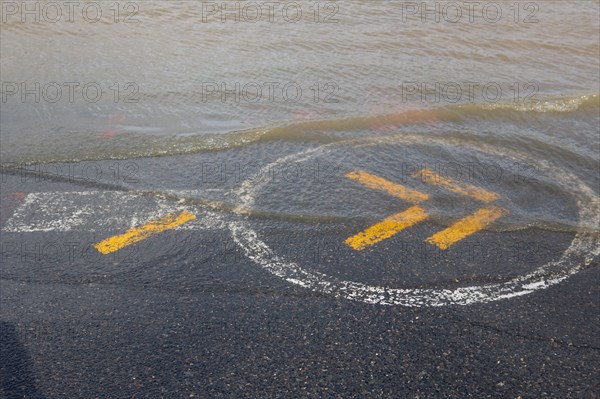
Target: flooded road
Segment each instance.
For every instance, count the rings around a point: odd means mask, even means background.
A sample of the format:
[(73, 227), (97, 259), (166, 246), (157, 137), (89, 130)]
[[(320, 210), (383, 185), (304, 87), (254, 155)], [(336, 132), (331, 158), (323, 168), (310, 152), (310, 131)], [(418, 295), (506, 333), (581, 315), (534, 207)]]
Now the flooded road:
[(1, 1), (0, 197), (2, 330), (1, 397), (363, 397), (597, 397), (598, 325), (600, 114), (600, 2), (594, 1), (438, 2), (347, 1), (325, 2), (218, 2), (149, 0), (142, 2)]
[[(452, 2), (424, 4), (352, 1), (331, 3), (227, 3), (150, 1), (142, 3), (96, 3), (67, 7), (59, 3), (35, 2), (28, 7), (5, 1), (2, 19), (2, 162), (6, 168), (44, 163), (131, 159), (187, 154), (217, 152), (249, 146), (263, 152), (274, 143), (287, 148), (337, 143), (343, 151), (330, 152), (327, 161), (346, 169), (359, 159), (345, 150), (356, 140), (383, 140), (393, 145), (395, 138), (412, 137), (408, 142), (417, 144), (421, 138), (436, 140), (436, 148), (406, 146), (406, 140), (397, 140), (399, 151), (386, 150), (399, 164), (386, 164), (393, 174), (410, 164), (433, 165), (462, 180), (484, 180), (501, 169), (506, 173), (493, 184), (500, 195), (509, 196), (511, 188), (499, 180), (508, 173), (535, 173), (525, 159), (486, 159), (479, 147), (498, 146), (506, 155), (516, 150), (566, 167), (597, 188), (599, 101), (598, 1), (488, 3), (478, 6)], [(544, 205), (533, 210), (511, 203), (512, 230), (533, 225), (572, 231), (581, 228), (595, 228)], [(169, 177), (170, 187), (147, 172), (144, 177), (145, 188), (199, 189), (198, 184), (175, 167)], [(569, 196), (553, 177), (541, 176), (538, 189), (561, 198)], [(307, 210), (287, 209), (287, 196), (273, 192), (269, 204), (279, 212), (302, 213)], [(320, 213), (323, 217), (356, 215), (347, 207)], [(360, 150), (365, 156), (377, 159), (381, 154), (377, 146)], [(240, 164), (236, 151), (227, 152), (228, 163)], [(440, 211), (440, 217), (453, 217), (450, 211)]]

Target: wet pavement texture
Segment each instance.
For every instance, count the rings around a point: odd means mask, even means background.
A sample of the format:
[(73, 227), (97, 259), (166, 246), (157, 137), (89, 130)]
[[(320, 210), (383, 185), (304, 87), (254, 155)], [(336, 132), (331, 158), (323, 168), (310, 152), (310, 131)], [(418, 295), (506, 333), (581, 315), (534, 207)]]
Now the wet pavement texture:
[[(290, 284), (251, 262), (235, 244), (227, 228), (215, 227), (166, 231), (109, 256), (91, 252), (90, 245), (116, 232), (85, 225), (72, 232), (2, 232), (1, 327), (2, 398), (128, 398), (275, 397), (538, 398), (597, 398), (600, 391), (598, 372), (600, 355), (599, 269), (596, 261), (560, 284), (521, 297), (466, 306), (423, 307), (383, 306), (341, 299)], [(11, 193), (84, 191), (80, 185), (55, 180), (29, 184), (10, 174), (3, 176), (2, 227), (26, 197)], [(310, 247), (330, 248), (331, 234), (302, 232)], [(274, 237), (288, 229), (283, 222), (263, 222), (260, 231)], [(506, 259), (489, 257), (484, 260), (486, 272), (496, 267), (506, 272)], [(573, 236), (556, 234), (549, 243), (560, 253)], [(331, 267), (357, 280), (370, 277), (364, 269), (341, 270), (342, 264)], [(384, 273), (378, 277), (395, 284), (428, 284), (417, 277), (403, 282)], [(375, 258), (377, 262), (391, 262), (400, 255), (389, 249)], [(546, 261), (552, 253), (530, 253), (528, 261)], [(538, 241), (536, 230), (521, 232), (522, 240)], [(50, 243), (63, 249), (60, 253), (43, 250)], [(304, 252), (293, 260), (309, 262), (310, 256)], [(448, 267), (452, 262), (437, 261), (433, 268)], [(286, 250), (278, 242), (272, 245), (279, 251)], [(312, 268), (326, 270), (315, 260)]]

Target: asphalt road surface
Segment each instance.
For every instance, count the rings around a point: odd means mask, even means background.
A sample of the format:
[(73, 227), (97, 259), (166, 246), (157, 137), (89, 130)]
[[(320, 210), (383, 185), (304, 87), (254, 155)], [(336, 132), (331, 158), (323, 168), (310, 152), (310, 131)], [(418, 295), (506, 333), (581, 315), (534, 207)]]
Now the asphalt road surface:
[[(369, 303), (366, 297), (347, 298), (334, 288), (321, 290), (277, 276), (277, 264), (261, 265), (256, 252), (238, 243), (243, 237), (231, 231), (237, 220), (234, 212), (219, 212), (209, 203), (176, 201), (172, 198), (124, 190), (109, 184), (92, 186), (62, 179), (36, 179), (13, 172), (2, 174), (2, 228), (0, 392), (4, 398), (136, 398), (271, 397), (516, 398), (598, 398), (600, 387), (598, 368), (600, 357), (600, 280), (597, 258), (582, 265), (580, 270), (555, 285), (505, 299), (439, 306), (409, 306)], [(320, 229), (303, 229), (301, 222), (250, 217), (252, 226), (277, 256), (307, 267), (311, 273), (326, 273), (342, 280), (401, 287), (471, 286), (505, 280), (526, 272), (536, 264), (553, 261), (569, 247), (574, 234), (542, 232), (534, 229), (517, 232), (483, 232), (458, 245), (470, 245), (470, 263), (458, 272), (451, 267), (460, 263), (454, 257), (427, 255), (388, 243), (383, 251), (373, 250), (364, 255), (337, 243), (357, 231), (357, 226), (329, 224)], [(106, 239), (185, 208), (197, 218), (152, 235), (104, 255), (93, 246)], [(423, 237), (436, 231), (436, 227), (426, 223), (401, 238)], [(402, 259), (408, 271), (401, 280), (391, 266)], [(528, 243), (509, 255), (507, 247), (516, 241)], [(481, 251), (491, 239), (500, 252)]]

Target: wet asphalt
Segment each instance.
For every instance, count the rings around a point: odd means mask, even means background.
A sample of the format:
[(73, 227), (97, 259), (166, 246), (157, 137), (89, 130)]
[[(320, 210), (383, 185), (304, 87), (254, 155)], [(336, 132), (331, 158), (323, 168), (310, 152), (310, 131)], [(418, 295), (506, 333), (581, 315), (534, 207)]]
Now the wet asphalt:
[[(293, 285), (271, 274), (246, 257), (233, 241), (227, 228), (166, 231), (122, 252), (104, 257), (90, 251), (91, 244), (116, 233), (104, 230), (87, 232), (85, 226), (76, 232), (1, 232), (2, 256), (0, 295), (0, 391), (3, 398), (277, 398), (283, 397), (348, 398), (598, 398), (600, 391), (600, 275), (597, 260), (560, 284), (520, 297), (465, 306), (419, 307), (383, 306), (342, 299)], [(0, 219), (3, 227), (31, 192), (64, 192), (90, 189), (81, 184), (57, 180), (34, 181), (9, 173), (3, 174)], [(544, 238), (546, 252), (534, 245), (524, 249), (528, 263), (550, 260), (566, 248), (573, 236), (565, 233)], [(276, 236), (293, 228), (282, 222), (257, 222), (276, 250), (295, 252), (290, 242), (277, 242)], [(474, 260), (482, 265), (486, 279), (494, 268), (508, 274), (523, 272), (506, 259), (482, 255)], [(332, 226), (327, 234), (301, 232), (312, 247), (332, 248), (328, 240), (342, 238), (357, 226), (339, 232)], [(333, 264), (331, 273), (358, 280), (373, 277), (363, 268)], [(385, 253), (372, 252), (374, 271), (381, 262), (390, 264), (401, 255), (391, 244)], [(414, 274), (404, 283), (419, 285), (440, 277), (434, 273), (425, 277)], [(42, 250), (49, 243), (74, 249), (52, 256)], [(520, 240), (539, 240), (540, 232), (526, 229)], [(452, 258), (425, 265), (430, 268), (452, 267)], [(394, 285), (403, 283), (382, 272), (377, 277)], [(306, 262), (310, 255), (300, 248), (295, 261)], [(324, 266), (312, 256), (315, 271)], [(336, 253), (326, 253), (328, 260), (336, 259)], [(108, 185), (99, 189), (106, 191), (116, 189)], [(490, 239), (485, 234), (473, 240)]]

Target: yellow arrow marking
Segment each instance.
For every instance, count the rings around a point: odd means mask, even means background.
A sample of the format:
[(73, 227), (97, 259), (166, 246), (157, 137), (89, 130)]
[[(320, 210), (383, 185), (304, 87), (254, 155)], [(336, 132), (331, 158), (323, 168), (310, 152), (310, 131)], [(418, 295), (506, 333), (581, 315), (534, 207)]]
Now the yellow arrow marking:
[(419, 206), (413, 206), (407, 210), (387, 218), (381, 222), (372, 226), (366, 230), (358, 234), (347, 239), (345, 243), (356, 250), (362, 250), (369, 246), (388, 238), (392, 236), (400, 231), (424, 220), (428, 217), (424, 209)]
[(481, 230), (508, 212), (505, 209), (497, 207), (490, 207), (488, 208), (481, 208), (474, 213), (460, 220), (448, 228), (437, 233), (428, 238), (426, 241), (442, 249), (446, 249), (460, 240)]
[(94, 245), (97, 250), (104, 254), (109, 254), (129, 245), (143, 240), (153, 235), (172, 228), (176, 227), (196, 218), (196, 216), (186, 211), (184, 211), (178, 215), (174, 213), (169, 214), (164, 217), (151, 221), (139, 227), (132, 228), (123, 234), (108, 238)]
[[(407, 210), (387, 218), (381, 222), (372, 226), (360, 233), (347, 239), (345, 243), (356, 250), (360, 250), (390, 237), (404, 229), (425, 220), (428, 216), (424, 209), (416, 205)], [(480, 208), (474, 213), (460, 220), (451, 226), (429, 237), (426, 241), (445, 250), (455, 243), (481, 230), (499, 218), (508, 213), (505, 209), (497, 207)], [(347, 173), (346, 176), (370, 188), (384, 191), (396, 197), (411, 203), (417, 204), (430, 198), (427, 194), (407, 188), (399, 184), (391, 182), (383, 178), (359, 170)], [(422, 174), (423, 181), (435, 185), (439, 185), (453, 192), (487, 203), (492, 202), (500, 198), (498, 194), (485, 190), (485, 189), (444, 177), (428, 169), (424, 169), (414, 175)]]
[(446, 189), (455, 193), (470, 197), (480, 201), (489, 203), (501, 198), (498, 194), (486, 190), (482, 188), (465, 183), (459, 182), (453, 179), (441, 176), (439, 174), (427, 169), (424, 169), (412, 175), (416, 177), (421, 176), (424, 182), (434, 185), (441, 185)]
[(346, 177), (354, 180), (370, 188), (384, 191), (398, 198), (414, 204), (421, 202), (430, 198), (427, 194), (407, 188), (399, 184), (391, 182), (385, 179), (368, 173), (364, 171), (359, 170), (347, 173)]

